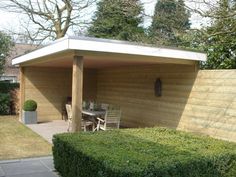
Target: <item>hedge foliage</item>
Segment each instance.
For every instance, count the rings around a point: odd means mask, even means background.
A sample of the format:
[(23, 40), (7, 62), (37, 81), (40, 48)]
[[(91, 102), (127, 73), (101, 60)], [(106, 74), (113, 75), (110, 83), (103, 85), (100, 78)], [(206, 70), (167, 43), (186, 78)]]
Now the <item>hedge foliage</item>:
[(11, 92), (12, 91), (18, 88), (19, 88), (19, 83), (12, 83), (4, 81), (0, 81), (0, 115), (7, 115), (11, 113), (12, 112), (11, 107), (11, 103), (13, 100)]
[(37, 105), (36, 101), (32, 100), (27, 100), (24, 102), (23, 109), (25, 111), (35, 111), (37, 109)]
[(162, 128), (147, 128), (145, 129), (128, 129), (100, 132), (86, 132), (71, 134), (63, 134), (55, 135), (53, 139), (53, 152), (55, 168), (63, 177), (229, 177), (236, 176), (236, 144), (214, 139), (204, 136), (200, 136), (178, 131)]
[(10, 94), (6, 93), (0, 93), (0, 115), (8, 115), (10, 112)]
[(19, 83), (12, 83), (4, 81), (2, 81), (4, 82), (0, 81), (0, 93), (8, 93), (12, 90), (17, 89), (15, 88), (19, 88)]

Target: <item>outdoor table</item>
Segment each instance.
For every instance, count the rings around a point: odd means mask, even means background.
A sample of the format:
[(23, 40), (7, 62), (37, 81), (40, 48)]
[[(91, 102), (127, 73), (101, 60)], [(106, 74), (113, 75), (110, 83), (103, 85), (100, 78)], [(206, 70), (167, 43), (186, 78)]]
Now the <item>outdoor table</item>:
[(82, 110), (82, 113), (89, 116), (94, 117), (98, 116), (105, 115), (105, 110), (95, 110), (97, 111), (93, 110)]
[[(87, 117), (88, 115), (88, 118), (84, 117), (82, 118), (87, 119), (93, 122), (96, 128), (97, 121), (96, 119), (97, 117), (105, 115), (106, 111), (104, 110), (95, 110), (97, 111), (93, 110), (82, 110), (82, 114), (86, 115)], [(95, 127), (93, 131), (96, 131), (96, 129)]]

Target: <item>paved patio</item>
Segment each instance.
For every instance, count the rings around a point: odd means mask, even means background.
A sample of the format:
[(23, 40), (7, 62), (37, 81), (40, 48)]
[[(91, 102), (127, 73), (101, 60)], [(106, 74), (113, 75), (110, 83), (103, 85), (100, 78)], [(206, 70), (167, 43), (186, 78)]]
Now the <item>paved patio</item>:
[[(59, 177), (59, 176), (55, 171), (53, 161), (53, 157), (51, 156), (47, 156), (49, 157), (29, 158), (25, 159), (9, 160), (0, 161), (0, 177)], [(27, 125), (27, 128), (28, 127), (41, 136), (50, 143), (52, 143), (52, 138), (54, 134), (60, 133), (67, 132), (67, 122), (66, 122), (62, 120), (56, 120), (54, 121)]]
[(52, 143), (52, 138), (54, 134), (62, 133), (67, 132), (67, 122), (66, 122), (63, 120), (56, 120), (54, 121), (41, 123), (35, 124), (28, 124), (27, 127), (28, 127), (41, 136), (45, 139), (50, 143)]
[(22, 159), (14, 160), (0, 161), (0, 177), (59, 177), (59, 176), (55, 171), (53, 163), (53, 159), (51, 155), (47, 157), (34, 158)]

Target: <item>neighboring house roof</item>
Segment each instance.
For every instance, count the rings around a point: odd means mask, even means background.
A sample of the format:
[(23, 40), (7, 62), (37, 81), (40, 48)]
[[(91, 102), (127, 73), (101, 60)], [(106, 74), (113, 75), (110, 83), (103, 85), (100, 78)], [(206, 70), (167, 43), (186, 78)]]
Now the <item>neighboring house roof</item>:
[(19, 80), (19, 68), (16, 66), (12, 65), (12, 62), (13, 58), (17, 57), (21, 55), (23, 55), (30, 52), (31, 51), (36, 49), (37, 47), (36, 45), (26, 44), (22, 44), (16, 43), (12, 48), (10, 52), (10, 55), (6, 58), (6, 62), (4, 68), (4, 72), (2, 77), (6, 78), (7, 77), (17, 77)]
[(133, 43), (121, 41), (114, 40), (102, 39), (82, 37), (64, 37), (64, 38), (57, 40), (50, 44), (40, 49), (34, 51), (25, 55), (15, 58), (12, 62), (13, 65), (19, 64), (30, 61), (36, 60), (40, 58), (59, 53), (64, 51), (68, 51), (75, 50), (81, 52), (86, 52), (108, 53), (142, 56), (171, 59), (176, 59), (196, 61), (206, 61), (206, 54), (201, 52), (197, 52), (178, 49), (163, 47), (157, 47), (142, 45), (138, 45)]

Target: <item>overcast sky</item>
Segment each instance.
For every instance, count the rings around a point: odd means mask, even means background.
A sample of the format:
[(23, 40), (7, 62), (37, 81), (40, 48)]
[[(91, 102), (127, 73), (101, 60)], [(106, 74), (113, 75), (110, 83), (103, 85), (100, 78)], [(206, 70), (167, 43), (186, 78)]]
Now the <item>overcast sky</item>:
[[(5, 11), (1, 11), (0, 9), (0, 18), (1, 16), (0, 23), (0, 30), (5, 30), (16, 31), (20, 30), (20, 20), (25, 17), (24, 16), (19, 14), (10, 13)], [(155, 5), (157, 1), (158, 0), (140, 0), (144, 3), (145, 13), (149, 15), (153, 15)], [(206, 24), (206, 20), (201, 19), (200, 17), (196, 15), (192, 15), (191, 19), (192, 27), (195, 28), (200, 28), (201, 26), (201, 24)], [(150, 25), (151, 21), (151, 19), (149, 18), (145, 18), (145, 26), (146, 26)], [(193, 6), (192, 4), (191, 6)], [(90, 16), (89, 18), (91, 18)]]

